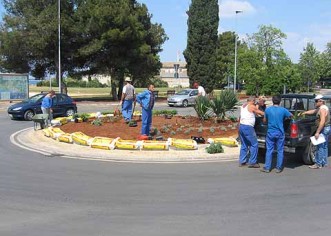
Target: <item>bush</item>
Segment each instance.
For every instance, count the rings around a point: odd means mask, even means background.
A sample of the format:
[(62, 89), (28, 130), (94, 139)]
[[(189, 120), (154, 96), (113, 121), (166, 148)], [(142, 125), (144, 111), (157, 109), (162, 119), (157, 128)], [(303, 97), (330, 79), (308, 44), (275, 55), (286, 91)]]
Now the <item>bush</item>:
[(196, 105), (195, 103), (194, 108), (198, 116), (201, 120), (205, 120), (212, 116), (210, 100), (207, 97), (203, 96), (198, 96), (196, 100)]
[(224, 150), (221, 144), (219, 143), (213, 143), (211, 144), (207, 147), (206, 148), (207, 153), (211, 154), (220, 153), (224, 153)]
[(224, 120), (226, 112), (234, 108), (234, 106), (238, 103), (238, 99), (235, 93), (231, 90), (222, 90), (220, 94), (213, 99), (211, 100), (210, 104), (211, 108), (217, 117), (222, 119), (223, 120)]

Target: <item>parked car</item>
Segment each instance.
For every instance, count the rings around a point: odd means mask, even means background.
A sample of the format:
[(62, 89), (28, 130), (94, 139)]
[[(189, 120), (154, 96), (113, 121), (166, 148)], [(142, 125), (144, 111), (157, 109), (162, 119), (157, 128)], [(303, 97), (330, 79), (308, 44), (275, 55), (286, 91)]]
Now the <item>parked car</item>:
[[(294, 118), (285, 120), (284, 123), (285, 136), (284, 151), (286, 153), (290, 153), (295, 154), (300, 156), (305, 164), (313, 164), (315, 156), (316, 148), (311, 142), (310, 137), (313, 136), (316, 131), (317, 127), (315, 124), (316, 119), (316, 115), (307, 115), (303, 117)], [(310, 110), (315, 108), (315, 103), (314, 101), (315, 95), (297, 94), (285, 94), (280, 97), (282, 97), (281, 106), (289, 110), (293, 114)], [(267, 124), (262, 122), (263, 117), (256, 117), (255, 127), (256, 134), (258, 139), (259, 147), (259, 152), (265, 150), (266, 150), (266, 144)], [(331, 103), (331, 96), (324, 96), (325, 101), (327, 106), (330, 107)], [(328, 141), (330, 146), (331, 137)]]
[(172, 96), (171, 96), (167, 99), (169, 107), (176, 106), (181, 106), (186, 107), (190, 105), (194, 105), (198, 94), (198, 90), (196, 89), (185, 89), (181, 91), (176, 93)]
[[(32, 117), (36, 114), (42, 114), (41, 107), (42, 99), (48, 94), (42, 93), (33, 96), (18, 103), (12, 105), (8, 108), (7, 112), (11, 119), (17, 119), (32, 120)], [(77, 108), (76, 103), (72, 98), (64, 94), (58, 93), (53, 98), (53, 104), (52, 108), (54, 117), (65, 116), (70, 116), (77, 112)]]

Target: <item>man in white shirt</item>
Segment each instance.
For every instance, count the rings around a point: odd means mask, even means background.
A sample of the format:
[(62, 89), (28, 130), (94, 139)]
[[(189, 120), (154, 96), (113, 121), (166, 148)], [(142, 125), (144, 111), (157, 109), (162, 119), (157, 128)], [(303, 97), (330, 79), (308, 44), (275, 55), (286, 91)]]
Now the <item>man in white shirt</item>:
[[(257, 161), (258, 147), (258, 143), (256, 135), (254, 128), (255, 122), (255, 115), (264, 115), (264, 112), (258, 109), (255, 105), (255, 97), (249, 97), (246, 103), (241, 106), (240, 114), (239, 137), (241, 142), (241, 146), (239, 158), (239, 167), (245, 166), (247, 163), (249, 168), (258, 168), (260, 167)], [(247, 154), (250, 153), (250, 156), (247, 161)]]
[(193, 85), (194, 88), (197, 89), (198, 89), (198, 96), (206, 96), (206, 93), (203, 87), (201, 86), (199, 86), (199, 85), (196, 81)]
[(133, 107), (133, 103), (135, 100), (135, 91), (134, 86), (130, 83), (132, 83), (131, 78), (127, 77), (126, 79), (125, 77), (125, 86), (123, 87), (120, 105), (122, 106), (122, 114), (124, 119), (127, 123), (131, 121), (132, 117)]

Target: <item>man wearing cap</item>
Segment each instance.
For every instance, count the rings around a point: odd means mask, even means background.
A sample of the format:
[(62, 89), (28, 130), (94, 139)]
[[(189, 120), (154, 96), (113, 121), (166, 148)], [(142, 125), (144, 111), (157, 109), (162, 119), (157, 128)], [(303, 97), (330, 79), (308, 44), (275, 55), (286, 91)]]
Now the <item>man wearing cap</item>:
[(198, 89), (198, 96), (206, 96), (206, 93), (203, 87), (201, 86), (196, 82), (194, 82), (193, 87), (196, 89)]
[[(239, 160), (239, 167), (245, 166), (247, 163), (249, 168), (258, 168), (260, 167), (257, 161), (258, 147), (258, 143), (256, 135), (254, 128), (255, 122), (255, 115), (264, 115), (264, 112), (257, 109), (255, 105), (255, 97), (249, 97), (246, 102), (241, 108), (240, 115), (239, 137), (241, 142), (241, 146)], [(248, 151), (250, 151), (250, 156), (247, 162), (247, 159)]]
[(265, 102), (266, 100), (265, 96), (259, 96), (258, 100), (258, 104), (257, 102), (256, 107), (260, 110), (264, 112), (266, 110), (266, 106)]
[(309, 167), (309, 168), (314, 169), (319, 169), (328, 165), (328, 140), (330, 132), (330, 120), (329, 109), (325, 104), (325, 100), (323, 99), (323, 95), (317, 95), (315, 98), (316, 109), (311, 110), (301, 113), (310, 115), (312, 114), (316, 114), (316, 123), (317, 129), (314, 136), (317, 140), (319, 138), (320, 134), (323, 134), (325, 138), (326, 142), (317, 145), (317, 149), (315, 157), (315, 164), (310, 166)]
[(127, 123), (131, 121), (132, 117), (133, 103), (135, 100), (135, 91), (134, 87), (131, 83), (131, 79), (130, 77), (126, 77), (125, 80), (125, 86), (123, 87), (120, 105), (122, 106), (122, 114), (124, 119)]
[(284, 119), (292, 117), (292, 114), (286, 109), (280, 106), (281, 98), (280, 96), (273, 96), (272, 98), (273, 106), (271, 106), (266, 109), (264, 119), (263, 117), (263, 122), (268, 124), (266, 139), (266, 150), (265, 165), (263, 169), (261, 169), (262, 172), (269, 173), (271, 170), (272, 160), (272, 156), (275, 145), (277, 146), (277, 154), (276, 173), (281, 173), (283, 170), (284, 148), (285, 137), (284, 126)]

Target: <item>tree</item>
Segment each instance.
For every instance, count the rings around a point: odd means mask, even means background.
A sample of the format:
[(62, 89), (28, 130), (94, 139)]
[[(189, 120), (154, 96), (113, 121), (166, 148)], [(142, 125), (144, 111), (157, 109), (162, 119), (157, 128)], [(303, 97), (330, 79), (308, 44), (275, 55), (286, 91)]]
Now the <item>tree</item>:
[[(217, 87), (219, 87), (219, 85), (227, 83), (228, 77), (233, 77), (234, 67), (234, 53), (235, 37), (235, 33), (233, 32), (228, 32), (230, 31), (219, 34), (217, 47), (216, 54), (217, 72), (218, 78), (217, 83), (218, 81)], [(239, 48), (240, 44), (238, 44)]]
[(167, 39), (164, 30), (161, 25), (151, 23), (151, 16), (148, 12), (146, 5), (137, 3), (135, 0), (114, 0), (106, 2), (102, 0), (95, 0), (91, 1), (82, 1), (79, 5), (77, 14), (79, 25), (80, 37), (79, 42), (82, 46), (79, 50), (79, 55), (85, 60), (81, 60), (81, 67), (86, 69), (85, 73), (92, 74), (96, 72), (110, 74), (113, 80), (117, 81), (119, 87), (118, 98), (121, 94), (125, 75), (130, 75), (134, 81), (140, 79), (147, 79), (157, 74), (161, 66), (158, 54), (162, 50), (161, 46)]
[(278, 29), (271, 26), (261, 25), (263, 26), (259, 26), (259, 32), (255, 33), (251, 36), (248, 37), (247, 43), (248, 49), (242, 51), (243, 56), (239, 50), (239, 61), (243, 58), (244, 62), (240, 62), (241, 68), (239, 68), (239, 78), (242, 78), (248, 86), (246, 86), (249, 93), (259, 95), (260, 93), (268, 95), (282, 92), (285, 84), (290, 84), (288, 74), (283, 72), (293, 65), (282, 48), (282, 40), (287, 36)]
[(326, 49), (321, 55), (321, 77), (324, 78), (331, 77), (331, 42), (327, 43)]
[(211, 92), (215, 86), (217, 69), (216, 66), (216, 53), (218, 33), (219, 17), (219, 11), (218, 0), (192, 0), (188, 13), (188, 21), (187, 46), (184, 52), (184, 56), (187, 63), (187, 69), (191, 86), (195, 80), (198, 82), (203, 86), (204, 86), (207, 92)]
[(320, 77), (320, 54), (316, 49), (313, 44), (314, 43), (307, 43), (307, 45), (304, 49), (304, 52), (300, 54), (299, 66), (300, 68), (301, 76), (303, 80), (304, 83), (307, 87), (308, 92), (309, 92), (312, 85), (316, 84), (316, 83)]
[[(39, 77), (43, 77), (46, 71), (50, 73), (57, 73), (58, 65), (58, 27), (57, 16), (58, 9), (56, 0), (3, 0), (6, 12), (3, 18), (0, 35), (2, 44), (1, 51), (1, 64), (8, 72), (22, 72), (26, 73), (31, 72)], [(62, 70), (67, 71), (73, 69), (72, 56), (77, 46), (74, 42), (75, 38), (73, 34), (74, 24), (72, 17), (76, 7), (76, 1), (71, 0), (61, 1), (61, 27), (62, 31), (61, 40)]]

